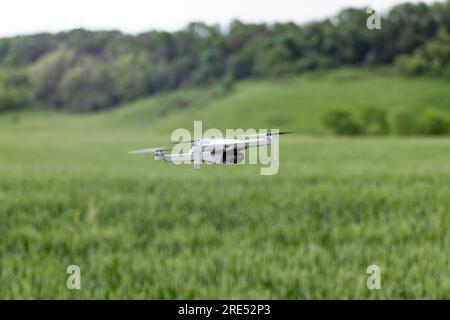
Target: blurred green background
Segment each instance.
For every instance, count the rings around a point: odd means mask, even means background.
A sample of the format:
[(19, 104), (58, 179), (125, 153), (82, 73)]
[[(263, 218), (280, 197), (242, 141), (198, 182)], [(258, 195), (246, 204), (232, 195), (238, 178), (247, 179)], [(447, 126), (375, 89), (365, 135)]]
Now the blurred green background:
[[(148, 32), (132, 36), (116, 31), (90, 31), (81, 29), (53, 34), (40, 34), (0, 39), (0, 299), (65, 298), (133, 298), (137, 299), (198, 298), (281, 298), (290, 299), (313, 298), (400, 298), (450, 298), (449, 248), (450, 206), (450, 35), (450, 0), (431, 4), (405, 4), (394, 7), (381, 18), (381, 30), (366, 29), (366, 9), (347, 9), (328, 19), (302, 25), (292, 23), (248, 24), (234, 20), (227, 30), (197, 22), (177, 32)], [(274, 176), (259, 176), (259, 166), (245, 165), (202, 166), (201, 171), (126, 154), (129, 150), (168, 144), (171, 132), (178, 127), (192, 130), (194, 120), (203, 120), (203, 128), (244, 128), (294, 130), (298, 133), (280, 138), (280, 172)], [(80, 265), (82, 290), (66, 289), (66, 267), (72, 264)], [(374, 263), (382, 269), (382, 290), (368, 290), (366, 268)]]

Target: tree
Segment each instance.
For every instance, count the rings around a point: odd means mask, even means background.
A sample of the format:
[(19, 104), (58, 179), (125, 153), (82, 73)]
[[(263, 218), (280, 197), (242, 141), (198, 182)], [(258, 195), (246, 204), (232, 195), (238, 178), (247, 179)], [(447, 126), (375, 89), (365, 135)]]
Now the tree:
[(341, 135), (356, 135), (361, 133), (362, 129), (360, 125), (350, 112), (343, 110), (331, 110), (325, 114), (323, 118), (324, 124), (332, 129), (336, 134)]
[(118, 102), (129, 101), (145, 95), (153, 93), (159, 89), (155, 83), (152, 83), (152, 74), (155, 68), (155, 64), (147, 54), (143, 53), (139, 54), (130, 54), (122, 55), (110, 62), (108, 66), (108, 73), (111, 83), (112, 91), (111, 93)]
[(64, 108), (69, 111), (98, 111), (109, 107), (116, 104), (116, 102), (110, 89), (110, 80), (107, 66), (90, 57), (85, 57), (65, 73), (58, 88), (58, 100)]
[(21, 70), (7, 71), (9, 70), (1, 70), (0, 75), (0, 112), (9, 111), (16, 111), (23, 108), (30, 106), (33, 100), (33, 93), (29, 83), (26, 77)]
[(404, 55), (397, 58), (396, 64), (403, 73), (410, 75), (415, 75), (428, 73), (429, 74), (448, 77), (450, 80), (450, 35), (446, 30), (441, 29), (436, 38), (428, 42), (423, 46), (415, 50), (413, 54), (409, 55)]
[(450, 133), (449, 128), (450, 130), (450, 123), (449, 116), (443, 112), (439, 110), (432, 108), (428, 108), (423, 111), (419, 117), (418, 122), (418, 127), (419, 133), (427, 135), (442, 135)]
[(388, 117), (389, 128), (391, 133), (397, 135), (410, 135), (416, 133), (416, 122), (414, 117), (411, 111), (407, 108), (403, 106), (398, 107), (394, 108), (389, 112)]
[(337, 41), (335, 45), (336, 47), (336, 55), (339, 62), (352, 64), (359, 63), (364, 61), (370, 49), (369, 34), (374, 33), (365, 27), (366, 26), (367, 14), (365, 10), (353, 9), (346, 9), (337, 16), (336, 30)]
[(78, 59), (74, 51), (61, 47), (56, 50), (46, 55), (36, 62), (29, 70), (29, 76), (32, 84), (35, 89), (38, 98), (44, 103), (59, 108), (63, 107), (64, 101), (61, 101), (60, 97), (59, 86), (68, 69), (75, 65)]

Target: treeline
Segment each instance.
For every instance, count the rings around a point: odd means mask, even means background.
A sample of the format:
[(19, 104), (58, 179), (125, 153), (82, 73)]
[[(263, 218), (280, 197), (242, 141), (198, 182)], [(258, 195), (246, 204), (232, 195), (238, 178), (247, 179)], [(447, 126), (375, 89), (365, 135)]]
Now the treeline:
[(37, 103), (61, 110), (77, 112), (96, 111), (112, 107), (137, 98), (163, 91), (186, 86), (203, 85), (221, 81), (228, 86), (234, 80), (255, 77), (275, 77), (344, 65), (364, 65), (395, 64), (404, 72), (411, 74), (429, 73), (450, 78), (450, 1), (429, 4), (405, 4), (394, 7), (381, 20), (381, 30), (369, 30), (365, 25), (369, 15), (365, 9), (348, 9), (331, 18), (299, 26), (293, 23), (261, 24), (246, 24), (235, 20), (224, 30), (217, 26), (194, 23), (177, 32), (152, 31), (133, 36), (116, 31), (93, 32), (81, 29), (55, 34), (42, 34), (0, 39), (0, 110), (14, 109)]
[(450, 134), (450, 118), (449, 114), (438, 109), (432, 108), (426, 108), (419, 113), (415, 112), (404, 106), (400, 106), (387, 110), (370, 107), (363, 107), (353, 112), (346, 110), (330, 110), (323, 115), (322, 120), (325, 126), (329, 128), (337, 135), (412, 135), (445, 135)]

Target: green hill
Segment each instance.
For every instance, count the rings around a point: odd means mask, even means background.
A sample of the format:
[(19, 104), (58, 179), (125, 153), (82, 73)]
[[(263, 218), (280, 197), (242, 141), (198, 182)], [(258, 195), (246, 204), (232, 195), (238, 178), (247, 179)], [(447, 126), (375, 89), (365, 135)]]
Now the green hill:
[[(338, 109), (354, 110), (363, 107), (374, 107), (388, 110), (394, 107), (405, 106), (416, 112), (426, 107), (450, 110), (450, 94), (448, 81), (422, 78), (416, 79), (405, 78), (394, 74), (361, 70), (341, 70), (332, 72), (312, 73), (297, 77), (274, 81), (250, 81), (239, 83), (232, 92), (223, 96), (214, 97), (214, 89), (181, 92), (144, 100), (134, 104), (128, 108), (123, 108), (115, 114), (119, 122), (152, 126), (165, 131), (180, 127), (191, 128), (193, 120), (203, 120), (208, 127), (229, 128), (287, 128), (310, 134), (327, 132), (320, 119), (327, 110)], [(178, 99), (186, 101), (186, 106), (176, 112), (160, 113), (165, 109), (173, 110), (172, 104)]]
[(131, 128), (165, 134), (170, 133), (173, 129), (182, 127), (191, 129), (194, 120), (202, 120), (205, 128), (211, 127), (224, 128), (269, 128), (291, 129), (306, 134), (316, 134), (327, 133), (328, 129), (324, 127), (321, 118), (326, 111), (333, 109), (356, 110), (362, 107), (373, 107), (388, 110), (395, 107), (404, 106), (416, 112), (428, 107), (450, 111), (450, 94), (448, 81), (430, 78), (406, 78), (388, 70), (358, 70), (342, 69), (337, 71), (309, 73), (301, 76), (269, 81), (245, 81), (236, 83), (230, 92), (225, 92), (221, 86), (179, 90), (143, 99), (114, 110), (97, 114), (79, 115), (45, 112), (37, 110), (32, 112), (9, 114), (0, 118), (4, 125), (13, 126), (45, 125), (47, 127), (66, 127)]

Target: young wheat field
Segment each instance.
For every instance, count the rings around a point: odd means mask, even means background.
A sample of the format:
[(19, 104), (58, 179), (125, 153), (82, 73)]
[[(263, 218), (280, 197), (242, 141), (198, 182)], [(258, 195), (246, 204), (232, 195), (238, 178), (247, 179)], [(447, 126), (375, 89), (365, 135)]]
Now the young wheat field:
[[(46, 114), (41, 111), (2, 115), (0, 121), (0, 298), (41, 299), (130, 298), (134, 299), (203, 298), (275, 299), (450, 298), (450, 160), (450, 138), (423, 138), (375, 137), (343, 138), (303, 134), (325, 131), (318, 124), (318, 113), (310, 110), (311, 120), (278, 119), (285, 127), (263, 121), (263, 115), (257, 112), (256, 125), (252, 126), (251, 118), (232, 110), (241, 128), (295, 127), (300, 133), (280, 138), (280, 170), (276, 176), (260, 176), (260, 166), (250, 165), (203, 166), (198, 172), (189, 165), (175, 165), (155, 161), (150, 157), (128, 155), (129, 150), (155, 146), (169, 141), (169, 132), (184, 120), (187, 130), (192, 128), (192, 120), (206, 114), (211, 126), (226, 127), (232, 113), (226, 113), (222, 119), (214, 111), (217, 105), (247, 103), (254, 94), (258, 99), (269, 83), (250, 83), (238, 88), (232, 97), (222, 98), (201, 110), (174, 110), (170, 115), (162, 115), (152, 107), (166, 98), (153, 98), (138, 105), (104, 114), (89, 116)], [(302, 87), (297, 98), (292, 87), (276, 84), (268, 92), (275, 104), (288, 94), (287, 108), (293, 112), (293, 100), (306, 96), (306, 102), (297, 109), (322, 101), (317, 97), (331, 95), (337, 88), (317, 79), (318, 92), (312, 90), (315, 83), (300, 77), (294, 81)], [(442, 104), (448, 103), (448, 92), (431, 82), (428, 88), (439, 91), (437, 95), (414, 92), (403, 100), (405, 82), (394, 78), (388, 92), (396, 104), (427, 101), (441, 97)], [(381, 268), (381, 290), (367, 289), (367, 267), (375, 264)], [(81, 269), (81, 290), (67, 290), (68, 265), (78, 265)], [(343, 94), (328, 98), (335, 104), (345, 100), (350, 86), (357, 85), (364, 89), (365, 81), (380, 81), (374, 75), (374, 79), (358, 79), (356, 84), (341, 84)], [(162, 118), (150, 125), (143, 125), (145, 110)], [(386, 97), (374, 102), (384, 106)]]

